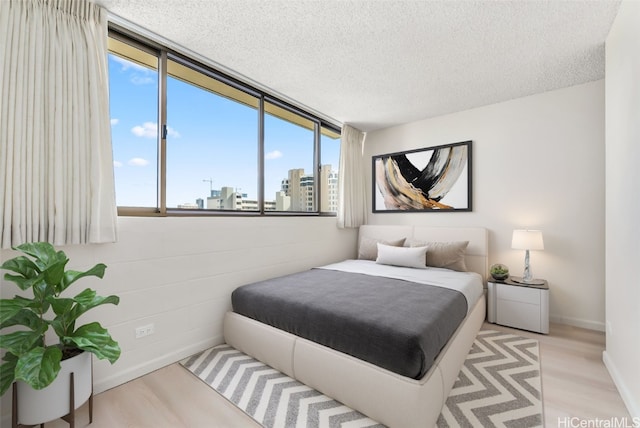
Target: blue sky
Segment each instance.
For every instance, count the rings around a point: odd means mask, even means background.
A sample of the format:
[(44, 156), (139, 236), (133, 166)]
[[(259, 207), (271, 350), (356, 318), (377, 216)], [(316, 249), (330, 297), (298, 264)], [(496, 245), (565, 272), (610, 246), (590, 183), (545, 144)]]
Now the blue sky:
[[(212, 179), (213, 190), (226, 186), (233, 187), (257, 200), (258, 166), (257, 140), (258, 114), (256, 109), (208, 92), (172, 78), (168, 78), (167, 87), (167, 207), (173, 207), (186, 203), (195, 203), (196, 198), (205, 198), (209, 193)], [(109, 55), (110, 91), (110, 102), (117, 205), (156, 207), (157, 169), (157, 72), (137, 65), (113, 55)], [(311, 172), (313, 160), (313, 135), (311, 131), (267, 114), (265, 121), (265, 198), (272, 201), (289, 169), (304, 168), (307, 173)], [(331, 164), (334, 170), (338, 169), (339, 141), (323, 137), (322, 164)]]

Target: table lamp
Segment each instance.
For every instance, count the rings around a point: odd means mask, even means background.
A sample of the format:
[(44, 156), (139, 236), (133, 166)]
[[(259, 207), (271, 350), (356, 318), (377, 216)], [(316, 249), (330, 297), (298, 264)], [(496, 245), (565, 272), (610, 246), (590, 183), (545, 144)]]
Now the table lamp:
[(522, 278), (518, 277), (512, 277), (511, 279), (516, 282), (524, 284), (537, 285), (541, 285), (545, 282), (541, 280), (533, 279), (531, 272), (529, 260), (530, 259), (529, 250), (543, 250), (544, 248), (542, 232), (539, 230), (514, 230), (512, 238), (512, 249), (525, 250), (524, 272)]

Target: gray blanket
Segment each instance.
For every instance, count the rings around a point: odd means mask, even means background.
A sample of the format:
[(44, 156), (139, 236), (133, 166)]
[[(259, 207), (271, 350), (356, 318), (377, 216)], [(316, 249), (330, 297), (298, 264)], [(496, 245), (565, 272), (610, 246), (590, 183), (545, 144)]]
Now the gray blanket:
[(238, 287), (232, 294), (233, 310), (240, 314), (363, 360), (407, 377), (419, 379), (428, 371), (437, 356), (467, 314), (467, 302), (462, 293), (449, 289), (394, 279), (322, 269), (313, 269), (308, 271)]

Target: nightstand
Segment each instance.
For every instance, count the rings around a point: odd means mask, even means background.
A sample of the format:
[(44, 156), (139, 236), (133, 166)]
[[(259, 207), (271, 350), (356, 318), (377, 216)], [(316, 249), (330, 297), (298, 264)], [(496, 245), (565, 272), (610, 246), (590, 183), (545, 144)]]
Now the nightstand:
[(491, 277), (488, 281), (488, 299), (487, 318), (488, 322), (530, 331), (548, 334), (549, 330), (549, 289), (547, 281), (540, 285), (521, 284), (510, 280), (496, 280)]

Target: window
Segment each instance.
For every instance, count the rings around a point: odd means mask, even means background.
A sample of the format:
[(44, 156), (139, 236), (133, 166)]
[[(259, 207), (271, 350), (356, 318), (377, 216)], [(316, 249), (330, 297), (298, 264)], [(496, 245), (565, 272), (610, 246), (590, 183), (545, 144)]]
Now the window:
[(157, 120), (158, 106), (157, 100), (158, 88), (158, 60), (157, 55), (114, 39), (109, 39), (109, 46), (111, 53), (109, 57), (110, 107), (116, 200), (118, 206), (141, 207), (156, 207), (158, 195), (158, 141)]
[(160, 47), (150, 47), (112, 30), (109, 37), (110, 94), (117, 205), (121, 214), (160, 215), (241, 211), (256, 214), (279, 213), (332, 213), (337, 211), (337, 171), (339, 152), (339, 130), (329, 123), (194, 61)]
[(275, 211), (311, 212), (315, 211), (315, 205), (313, 200), (314, 174), (315, 123), (308, 119), (270, 103), (265, 103), (264, 140), (264, 155), (265, 211), (268, 199), (280, 197), (281, 205), (276, 204)]
[(167, 93), (167, 124), (172, 127), (167, 129), (166, 148), (166, 199), (167, 208), (257, 211), (258, 205), (248, 201), (258, 201), (258, 148), (259, 98), (249, 95), (186, 66), (170, 60), (168, 64)]

